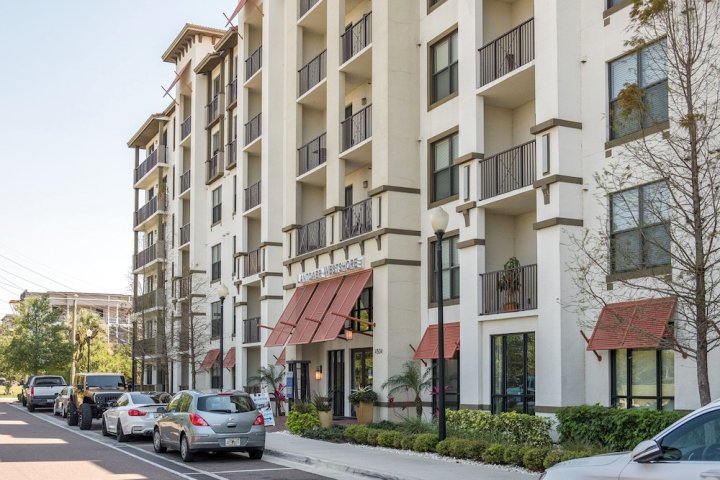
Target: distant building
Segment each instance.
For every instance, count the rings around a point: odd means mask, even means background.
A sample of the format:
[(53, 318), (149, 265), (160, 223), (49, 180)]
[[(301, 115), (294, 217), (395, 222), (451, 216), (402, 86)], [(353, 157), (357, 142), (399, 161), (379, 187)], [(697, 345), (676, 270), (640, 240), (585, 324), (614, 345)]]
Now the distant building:
[(0, 320), (0, 336), (7, 335), (10, 331), (12, 326), (12, 322), (15, 316), (11, 314), (5, 314)]

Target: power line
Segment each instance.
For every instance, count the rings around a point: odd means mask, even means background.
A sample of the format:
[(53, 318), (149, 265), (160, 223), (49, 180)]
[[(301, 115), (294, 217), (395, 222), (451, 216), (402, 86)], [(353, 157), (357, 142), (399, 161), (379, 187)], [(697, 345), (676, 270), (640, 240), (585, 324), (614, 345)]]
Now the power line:
[(47, 290), (53, 290), (34, 281), (25, 278), (10, 271), (0, 268), (0, 271), (4, 272), (11, 275), (24, 281), (40, 287), (41, 288)]
[(0, 253), (0, 257), (4, 258), (9, 261), (33, 273), (64, 287), (69, 289), (73, 291), (77, 291), (77, 290), (63, 283), (53, 279), (24, 265)]
[(48, 271), (53, 271), (61, 276), (71, 280), (75, 282), (79, 282), (83, 285), (87, 280), (82, 280), (73, 276), (68, 274), (58, 269), (42, 263), (29, 256), (25, 255), (18, 250), (13, 248), (8, 248), (5, 244), (0, 244), (0, 248), (2, 248), (2, 251), (9, 251), (13, 252), (16, 256), (28, 262), (28, 263), (36, 265)]

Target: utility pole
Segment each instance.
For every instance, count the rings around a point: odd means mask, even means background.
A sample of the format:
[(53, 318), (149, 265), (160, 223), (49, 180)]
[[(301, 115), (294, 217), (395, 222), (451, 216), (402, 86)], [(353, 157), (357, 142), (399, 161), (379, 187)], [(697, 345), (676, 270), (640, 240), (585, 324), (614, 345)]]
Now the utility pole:
[(76, 372), (76, 361), (75, 357), (76, 353), (76, 340), (77, 318), (77, 307), (78, 295), (74, 293), (73, 319), (72, 320), (72, 342), (73, 350), (72, 354), (71, 377), (71, 384), (74, 385), (75, 378)]

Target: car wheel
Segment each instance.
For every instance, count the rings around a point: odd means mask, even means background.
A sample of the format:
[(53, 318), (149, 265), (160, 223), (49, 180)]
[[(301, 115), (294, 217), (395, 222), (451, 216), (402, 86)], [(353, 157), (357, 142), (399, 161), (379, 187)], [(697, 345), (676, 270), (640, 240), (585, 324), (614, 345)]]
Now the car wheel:
[(248, 451), (249, 457), (252, 459), (256, 460), (260, 460), (262, 457), (264, 453), (264, 449), (260, 448), (256, 449), (253, 449)]
[(107, 429), (106, 421), (105, 420), (104, 416), (103, 416), (101, 425), (102, 435), (104, 436), (108, 436), (110, 435)]
[(90, 430), (92, 427), (92, 406), (84, 402), (81, 406), (79, 420), (79, 426), (81, 430)]
[(153, 435), (153, 447), (155, 452), (161, 454), (166, 452), (167, 448), (162, 445), (161, 435), (159, 429), (155, 428)]
[(35, 410), (35, 406), (31, 403), (27, 403), (26, 407), (29, 412), (34, 412)]
[(118, 420), (116, 428), (116, 438), (118, 442), (124, 442), (128, 441), (129, 437), (129, 436), (124, 434), (122, 428), (122, 426), (120, 420)]
[(78, 419), (78, 414), (76, 406), (74, 404), (70, 404), (68, 408), (68, 412), (66, 412), (67, 425), (71, 426), (77, 426), (79, 418)]
[(189, 443), (186, 436), (182, 434), (180, 441), (180, 451), (181, 459), (185, 462), (192, 462), (194, 459), (194, 453), (190, 450)]
[(26, 406), (27, 405), (26, 398), (23, 396), (21, 400), (23, 406)]

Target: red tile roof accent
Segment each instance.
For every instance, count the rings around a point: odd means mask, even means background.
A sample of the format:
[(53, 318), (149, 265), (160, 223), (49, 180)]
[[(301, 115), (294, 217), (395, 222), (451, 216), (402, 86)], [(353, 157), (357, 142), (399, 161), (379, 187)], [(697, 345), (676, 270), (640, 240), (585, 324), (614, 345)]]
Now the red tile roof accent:
[(284, 346), (294, 329), (298, 321), (301, 317), (312, 296), (317, 284), (311, 284), (309, 285), (304, 285), (296, 289), (291, 299), (278, 320), (265, 345), (266, 347), (275, 346)]
[(601, 312), (592, 335), (588, 343), (587, 350), (644, 349), (659, 349), (669, 333), (668, 325), (676, 306), (677, 299), (672, 297), (622, 302), (606, 305)]
[(278, 366), (284, 366), (286, 363), (286, 348), (283, 348), (283, 349), (280, 355), (277, 359), (275, 365)]
[(236, 351), (235, 347), (232, 347), (227, 353), (224, 359), (223, 363), (223, 367), (229, 369), (235, 367), (236, 361)]
[[(414, 355), (414, 359), (438, 359), (438, 324), (433, 324), (428, 326)], [(458, 321), (453, 323), (444, 323), (444, 355), (446, 359), (453, 358), (459, 349), (460, 337), (460, 325)]]
[(349, 315), (353, 307), (372, 275), (372, 269), (368, 269), (363, 271), (345, 276), (342, 284), (332, 303), (328, 309), (312, 341), (317, 342), (328, 341), (336, 339), (344, 327), (346, 319), (344, 316)]
[(219, 349), (211, 349), (206, 355), (199, 368), (199, 370), (209, 370), (213, 365), (216, 361), (220, 353)]
[(317, 329), (325, 316), (328, 309), (341, 286), (345, 277), (335, 277), (319, 282), (308, 305), (298, 323), (287, 345), (307, 344), (311, 343)]

